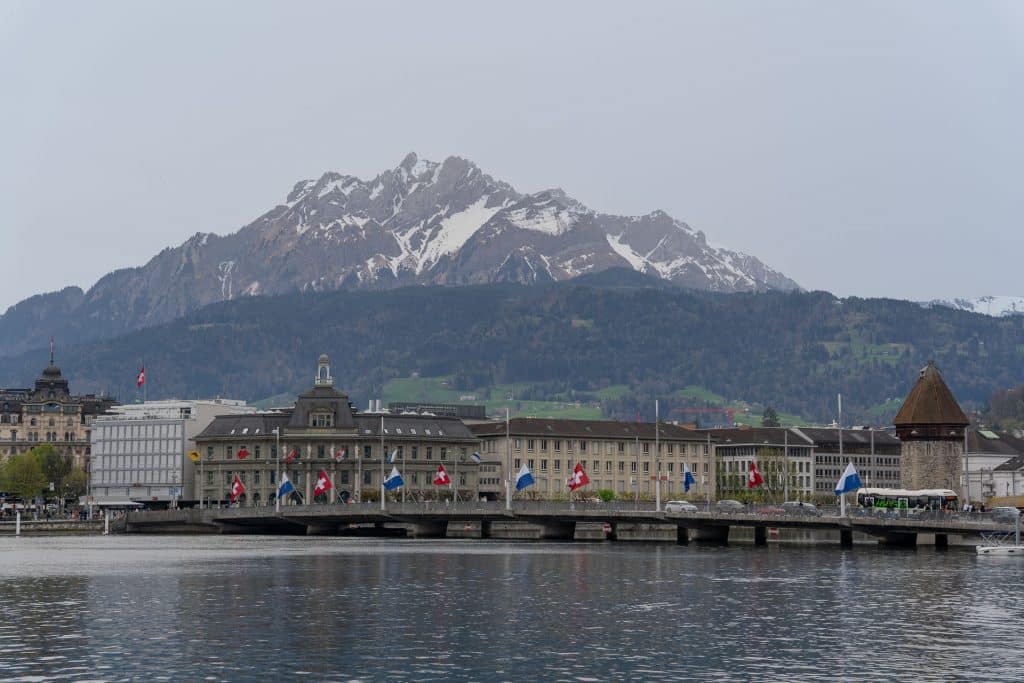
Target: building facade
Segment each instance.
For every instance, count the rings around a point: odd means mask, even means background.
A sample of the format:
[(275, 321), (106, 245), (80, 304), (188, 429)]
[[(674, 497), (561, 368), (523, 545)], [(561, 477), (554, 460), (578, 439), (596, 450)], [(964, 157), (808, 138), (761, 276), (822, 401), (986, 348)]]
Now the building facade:
[(815, 491), (814, 442), (795, 428), (753, 427), (738, 428), (705, 430), (713, 436), (716, 442), (714, 456), (719, 497), (725, 498), (750, 491), (747, 485), (751, 462), (755, 461), (765, 483), (759, 489), (776, 498), (796, 499), (805, 500)]
[[(835, 488), (848, 463), (853, 463), (864, 486), (876, 488), (899, 488), (901, 480), (901, 442), (892, 434), (884, 430), (858, 427), (845, 429), (800, 427), (793, 430), (809, 439), (814, 445), (813, 455), (814, 465), (814, 492), (821, 496), (833, 495)], [(840, 433), (843, 442), (840, 449)]]
[(254, 413), (255, 409), (238, 400), (212, 399), (208, 400), (163, 400), (113, 407), (111, 415), (98, 418), (93, 423), (91, 433), (90, 480), (89, 503), (104, 506), (142, 504), (151, 507), (164, 507), (179, 501), (186, 502), (195, 500), (194, 463), (186, 454), (195, 450), (195, 436), (209, 425), (216, 416)]
[(696, 482), (690, 489), (688, 496), (700, 499), (714, 496), (713, 439), (707, 434), (673, 424), (536, 418), (513, 418), (507, 421), (494, 421), (469, 425), (480, 441), (481, 465), (481, 495), (491, 499), (504, 498), (506, 478), (517, 474), (524, 463), (530, 470), (536, 484), (521, 495), (546, 499), (563, 499), (568, 497), (567, 480), (577, 463), (582, 465), (591, 483), (581, 491), (586, 495), (596, 495), (599, 490), (612, 491), (619, 499), (654, 498), (656, 482), (660, 476), (662, 499), (684, 495), (683, 464), (688, 464)]
[(93, 420), (117, 404), (113, 398), (90, 395), (71, 395), (68, 381), (54, 363), (51, 351), (50, 363), (43, 371), (31, 389), (0, 389), (0, 458), (23, 453), (40, 444), (50, 444), (60, 453), (74, 457), (77, 465), (86, 466), (90, 450), (90, 434)]
[[(379, 500), (381, 482), (397, 466), (406, 484), (387, 496), (412, 500), (444, 499), (457, 495), (461, 500), (476, 499), (479, 466), (470, 458), (478, 442), (458, 418), (428, 414), (362, 413), (356, 410), (347, 395), (334, 388), (327, 355), (320, 356), (313, 388), (299, 396), (294, 407), (249, 415), (217, 416), (195, 439), (200, 458), (195, 471), (195, 486), (204, 504), (226, 504), (233, 479), (237, 475), (246, 490), (236, 503), (245, 506), (274, 505), (280, 480), (279, 471), (287, 475), (297, 491), (281, 504), (314, 502), (314, 486), (322, 470), (332, 484), (322, 502)], [(432, 482), (442, 464), (453, 483), (440, 488)]]

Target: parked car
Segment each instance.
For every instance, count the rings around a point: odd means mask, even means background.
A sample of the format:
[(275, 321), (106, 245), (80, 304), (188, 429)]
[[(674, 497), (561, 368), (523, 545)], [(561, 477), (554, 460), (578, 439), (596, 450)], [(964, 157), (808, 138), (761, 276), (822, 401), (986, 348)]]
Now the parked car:
[(1015, 507), (994, 507), (991, 511), (993, 521), (1008, 523), (1015, 523), (1018, 515), (1019, 515), (1019, 510)]
[(789, 515), (809, 516), (822, 516), (822, 512), (813, 504), (800, 501), (788, 501), (781, 504), (781, 508)]
[(670, 501), (666, 502), (664, 509), (666, 513), (689, 513), (698, 512), (697, 506), (687, 501), (680, 501)]
[(778, 515), (785, 514), (786, 510), (780, 506), (774, 505), (766, 505), (758, 508), (757, 510), (758, 514), (765, 515)]
[(716, 504), (716, 510), (720, 512), (729, 513), (741, 513), (746, 511), (746, 506), (738, 501), (729, 499), (718, 500)]

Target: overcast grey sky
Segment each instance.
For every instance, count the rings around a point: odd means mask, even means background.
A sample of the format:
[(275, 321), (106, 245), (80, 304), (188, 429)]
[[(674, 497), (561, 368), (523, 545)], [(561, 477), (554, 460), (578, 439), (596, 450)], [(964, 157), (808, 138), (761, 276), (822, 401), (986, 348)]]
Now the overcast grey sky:
[(333, 2), (8, 2), (0, 3), (0, 268), (4, 274), (0, 311), (28, 295), (76, 284), (86, 288), (111, 269), (137, 265), (198, 231), (233, 232), (282, 200), (295, 182), (331, 169), (370, 178), (414, 150), (426, 159), (464, 156), (523, 192), (558, 186), (596, 210), (634, 215), (659, 208), (705, 232), (711, 242), (752, 253), (808, 288), (858, 295), (922, 298), (1024, 293), (1020, 272), (1023, 231), (1024, 2), (579, 2)]

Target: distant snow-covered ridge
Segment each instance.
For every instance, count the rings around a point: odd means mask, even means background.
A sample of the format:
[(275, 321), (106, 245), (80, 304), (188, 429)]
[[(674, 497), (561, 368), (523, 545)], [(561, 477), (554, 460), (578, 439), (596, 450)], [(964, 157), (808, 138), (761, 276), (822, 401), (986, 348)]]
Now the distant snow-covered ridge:
[(922, 303), (924, 307), (940, 306), (998, 317), (1014, 315), (1024, 315), (1024, 296), (983, 296), (971, 299), (967, 298), (958, 298), (951, 300), (936, 299), (931, 301)]

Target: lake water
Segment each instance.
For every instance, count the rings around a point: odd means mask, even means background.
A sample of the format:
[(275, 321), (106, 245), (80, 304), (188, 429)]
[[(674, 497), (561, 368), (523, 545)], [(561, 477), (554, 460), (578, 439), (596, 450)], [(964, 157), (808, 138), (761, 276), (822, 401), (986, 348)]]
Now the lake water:
[(0, 538), (0, 679), (8, 681), (219, 680), (293, 679), (320, 680), (820, 680), (1021, 680), (1024, 670), (1024, 559), (980, 557), (963, 550), (890, 550), (787, 545), (711, 547), (667, 544), (498, 542), (332, 538), (111, 536), (76, 538)]

